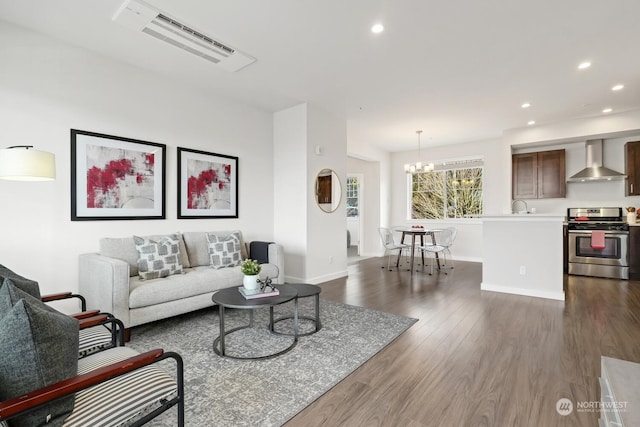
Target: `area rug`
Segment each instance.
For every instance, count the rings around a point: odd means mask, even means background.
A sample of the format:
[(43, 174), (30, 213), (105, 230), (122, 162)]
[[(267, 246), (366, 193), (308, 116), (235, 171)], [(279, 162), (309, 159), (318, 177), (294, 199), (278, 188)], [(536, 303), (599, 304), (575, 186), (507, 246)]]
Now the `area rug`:
[[(180, 353), (184, 360), (185, 394), (185, 418), (187, 426), (279, 426), (285, 423), (382, 349), (418, 320), (344, 304), (321, 300), (320, 308), (322, 329), (317, 333), (299, 338), (299, 342), (290, 352), (274, 358), (253, 361), (222, 358), (213, 352), (212, 344), (219, 331), (218, 310), (208, 309), (134, 328), (129, 346), (139, 351), (161, 348)], [(236, 332), (229, 336), (226, 343), (228, 354), (243, 355), (259, 355), (286, 347), (292, 342), (292, 338), (274, 335), (267, 331), (268, 309), (255, 310), (254, 327)], [(225, 324), (227, 330), (248, 323), (248, 311), (226, 309)], [(176, 410), (172, 409), (151, 421), (150, 426), (176, 426)], [(300, 315), (313, 316), (313, 298), (300, 299)], [(276, 307), (276, 317), (292, 314), (292, 302)], [(277, 323), (276, 330), (286, 332), (292, 325), (287, 320)], [(314, 328), (311, 321), (301, 320), (301, 332), (307, 332)]]

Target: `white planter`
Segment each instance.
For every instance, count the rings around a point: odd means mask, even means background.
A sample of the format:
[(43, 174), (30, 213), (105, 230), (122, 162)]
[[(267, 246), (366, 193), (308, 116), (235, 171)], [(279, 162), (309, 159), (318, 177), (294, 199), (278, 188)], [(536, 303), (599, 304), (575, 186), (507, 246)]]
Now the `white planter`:
[(258, 275), (244, 275), (243, 280), (243, 287), (248, 290), (255, 290), (259, 288), (259, 285), (257, 281), (258, 279)]

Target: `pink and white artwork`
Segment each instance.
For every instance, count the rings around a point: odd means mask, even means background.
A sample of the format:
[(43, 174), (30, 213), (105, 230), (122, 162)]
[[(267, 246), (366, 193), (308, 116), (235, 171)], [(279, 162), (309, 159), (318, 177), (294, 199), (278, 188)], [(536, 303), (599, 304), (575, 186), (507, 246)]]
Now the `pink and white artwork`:
[(187, 162), (187, 205), (188, 209), (230, 209), (231, 205), (231, 164), (189, 159)]
[(178, 147), (177, 153), (178, 157), (178, 218), (238, 218), (238, 157)]
[(86, 150), (87, 180), (87, 208), (120, 208), (143, 209), (154, 208), (154, 173), (155, 155), (151, 153), (94, 145), (87, 145)]
[(71, 221), (92, 220), (143, 219), (165, 219), (165, 185), (166, 145), (116, 136), (71, 129), (71, 158), (72, 162), (71, 175)]

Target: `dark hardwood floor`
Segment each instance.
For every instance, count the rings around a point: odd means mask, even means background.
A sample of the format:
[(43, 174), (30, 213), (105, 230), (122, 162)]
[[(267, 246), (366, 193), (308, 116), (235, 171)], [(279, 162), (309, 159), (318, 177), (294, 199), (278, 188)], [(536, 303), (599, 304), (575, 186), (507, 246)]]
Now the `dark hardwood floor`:
[(448, 275), (389, 271), (379, 268), (386, 260), (371, 258), (349, 267), (349, 277), (322, 284), (321, 298), (417, 318), (418, 322), (387, 347), (287, 423), (287, 427), (310, 426), (598, 426), (599, 413), (574, 411), (570, 416), (560, 416), (556, 411), (556, 402), (564, 397), (576, 402), (599, 401), (600, 359), (601, 355), (640, 362), (640, 282), (566, 276), (566, 302), (481, 291), (481, 264), (457, 261), (455, 267)]

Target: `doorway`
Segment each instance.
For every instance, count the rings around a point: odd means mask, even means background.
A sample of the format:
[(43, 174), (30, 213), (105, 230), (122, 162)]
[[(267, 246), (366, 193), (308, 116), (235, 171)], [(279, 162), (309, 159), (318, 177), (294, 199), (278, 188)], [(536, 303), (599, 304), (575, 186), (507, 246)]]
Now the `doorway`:
[(363, 174), (347, 174), (346, 191), (347, 239), (347, 247), (348, 265), (357, 262), (365, 257), (361, 257), (361, 250), (362, 244), (361, 240), (362, 234), (362, 202)]

